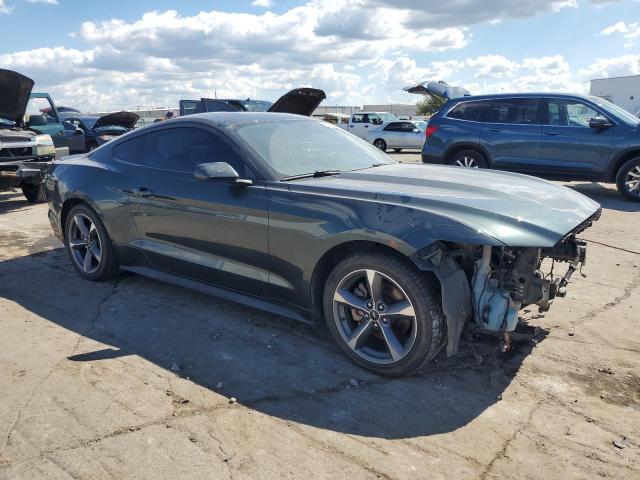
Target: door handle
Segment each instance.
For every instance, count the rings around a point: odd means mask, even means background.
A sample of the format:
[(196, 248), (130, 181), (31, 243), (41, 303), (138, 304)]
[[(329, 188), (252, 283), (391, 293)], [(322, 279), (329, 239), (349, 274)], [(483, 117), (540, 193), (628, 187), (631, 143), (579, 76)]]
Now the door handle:
[(561, 134), (557, 132), (545, 132), (545, 135), (552, 136), (558, 136)]
[(130, 190), (129, 193), (134, 196), (142, 197), (144, 198), (153, 196), (154, 194), (153, 190), (150, 189), (145, 187), (137, 187)]
[(350, 125), (349, 128), (354, 128), (354, 125)]

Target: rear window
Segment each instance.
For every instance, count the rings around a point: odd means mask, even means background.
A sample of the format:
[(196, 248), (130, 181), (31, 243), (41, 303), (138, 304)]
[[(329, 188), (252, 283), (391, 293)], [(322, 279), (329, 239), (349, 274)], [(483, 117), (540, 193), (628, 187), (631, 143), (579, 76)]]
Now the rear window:
[(493, 100), (491, 108), (491, 112), (487, 121), (494, 123), (532, 124), (536, 124), (540, 123), (538, 119), (538, 100), (533, 98), (522, 98), (520, 99), (515, 99)]
[(491, 101), (471, 101), (459, 104), (450, 111), (446, 117), (450, 118), (471, 121), (481, 122), (486, 121), (489, 115), (491, 107)]
[(118, 144), (112, 149), (112, 157), (117, 160), (137, 165), (144, 165), (144, 159), (146, 139), (146, 135), (141, 135)]

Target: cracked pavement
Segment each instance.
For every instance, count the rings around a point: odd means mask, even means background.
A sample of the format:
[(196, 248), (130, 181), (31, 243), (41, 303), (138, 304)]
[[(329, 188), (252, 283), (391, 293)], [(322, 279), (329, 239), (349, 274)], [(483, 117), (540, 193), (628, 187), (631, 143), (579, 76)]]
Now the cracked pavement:
[[(548, 314), (526, 313), (529, 323), (542, 329), (535, 345), (521, 345), (509, 355), (498, 355), (496, 344), (486, 339), (462, 342), (460, 356), (448, 360), (443, 354), (418, 375), (400, 379), (382, 378), (353, 365), (335, 348), (326, 331), (128, 273), (105, 283), (88, 283), (78, 276), (48, 226), (45, 205), (28, 205), (17, 191), (0, 191), (0, 479), (42, 478), (69, 479), (138, 478), (352, 478), (393, 479), (434, 478), (479, 479), (506, 478), (541, 479), (640, 478), (640, 334), (636, 328), (640, 303), (640, 205), (623, 201), (611, 186), (575, 182), (572, 187), (604, 204), (603, 218), (581, 236), (591, 241), (585, 278), (574, 275), (566, 298), (557, 300)], [(415, 154), (393, 155), (412, 162)]]

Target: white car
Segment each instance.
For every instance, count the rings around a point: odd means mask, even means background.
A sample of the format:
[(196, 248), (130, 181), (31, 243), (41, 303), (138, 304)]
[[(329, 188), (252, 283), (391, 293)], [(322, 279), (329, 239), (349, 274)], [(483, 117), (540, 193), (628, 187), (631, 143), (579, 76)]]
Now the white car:
[(371, 130), (367, 134), (367, 141), (383, 151), (387, 151), (387, 149), (392, 149), (397, 152), (403, 149), (421, 149), (425, 141), (425, 132), (417, 126), (414, 122), (408, 121), (396, 121), (387, 122), (376, 128)]

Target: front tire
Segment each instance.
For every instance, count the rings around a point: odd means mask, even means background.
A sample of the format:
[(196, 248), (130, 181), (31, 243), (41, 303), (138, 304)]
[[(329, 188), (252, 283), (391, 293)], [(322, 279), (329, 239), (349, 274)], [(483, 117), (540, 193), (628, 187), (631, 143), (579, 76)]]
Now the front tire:
[(38, 184), (23, 184), (21, 187), (23, 193), (29, 203), (42, 203), (46, 202), (46, 197), (45, 188), (43, 182)]
[(636, 202), (640, 202), (640, 157), (636, 157), (628, 161), (620, 168), (616, 177), (616, 184), (619, 191), (626, 199)]
[(95, 281), (107, 280), (118, 272), (118, 264), (111, 241), (103, 224), (95, 212), (85, 205), (78, 205), (73, 207), (67, 216), (65, 228), (65, 246), (73, 265), (81, 276), (88, 280)]
[(465, 167), (466, 168), (488, 168), (489, 166), (488, 162), (485, 156), (481, 153), (475, 150), (470, 149), (466, 149), (455, 153), (449, 161), (449, 165)]
[(387, 146), (386, 142), (382, 139), (376, 139), (373, 143), (374, 146), (384, 152), (386, 152), (387, 148)]
[(445, 330), (445, 325), (440, 303), (439, 290), (431, 279), (408, 261), (385, 252), (357, 253), (340, 262), (330, 274), (326, 282), (323, 297), (324, 316), (329, 330), (343, 352), (359, 365), (383, 375), (398, 376), (410, 374), (435, 357), (442, 347)]

